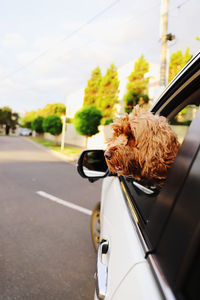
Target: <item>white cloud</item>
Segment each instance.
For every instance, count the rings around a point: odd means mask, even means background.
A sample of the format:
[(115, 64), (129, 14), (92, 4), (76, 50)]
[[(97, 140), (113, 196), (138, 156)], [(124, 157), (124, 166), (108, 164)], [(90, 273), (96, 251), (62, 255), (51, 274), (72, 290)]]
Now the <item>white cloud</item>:
[[(25, 66), (25, 68), (30, 69), (34, 73), (39, 76), (51, 76), (60, 71), (66, 67), (69, 60), (73, 60), (74, 56), (74, 52), (72, 48), (70, 49), (69, 45), (68, 45), (63, 42), (64, 36), (56, 37), (42, 37), (38, 39), (34, 42), (34, 47), (35, 51), (28, 51), (22, 52), (17, 55), (17, 59), (20, 65)], [(78, 49), (78, 44), (75, 43), (75, 48)], [(62, 74), (57, 75), (60, 77)]]
[(27, 65), (32, 61), (33, 61), (35, 57), (39, 55), (41, 53), (38, 51), (24, 51), (22, 52), (21, 52), (16, 56), (17, 60), (21, 66), (23, 66)]
[(7, 48), (8, 47), (21, 47), (25, 45), (26, 44), (24, 39), (18, 34), (8, 34), (8, 32), (5, 36), (5, 37), (2, 41), (2, 46)]
[(101, 42), (110, 45), (122, 45), (126, 43), (130, 43), (133, 40), (144, 38), (146, 33), (146, 29), (145, 26), (137, 26), (133, 23), (132, 19), (127, 18), (125, 19), (109, 19), (109, 21), (105, 23), (101, 24), (99, 24), (99, 28), (97, 28), (97, 36), (99, 37), (100, 41)]
[(41, 51), (52, 50), (56, 49), (62, 42), (64, 38), (63, 34), (58, 36), (42, 36), (35, 41), (33, 45), (38, 49)]
[(10, 78), (6, 79), (5, 79), (0, 86), (0, 91), (5, 92), (10, 92), (14, 89), (16, 90), (20, 90), (24, 89), (24, 84), (19, 83), (21, 82), (16, 82), (16, 81)]
[(57, 77), (55, 78), (49, 78), (41, 79), (36, 82), (36, 86), (41, 87), (47, 88), (48, 87), (52, 87), (50, 88), (62, 86), (68, 83), (68, 79), (67, 77), (63, 77), (57, 78)]

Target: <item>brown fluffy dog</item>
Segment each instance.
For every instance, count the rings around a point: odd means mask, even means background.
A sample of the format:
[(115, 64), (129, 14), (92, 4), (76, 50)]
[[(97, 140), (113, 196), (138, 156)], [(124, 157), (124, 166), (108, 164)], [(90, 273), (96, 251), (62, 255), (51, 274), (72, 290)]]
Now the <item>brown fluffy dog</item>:
[(137, 106), (136, 106), (130, 114), (121, 119), (119, 118), (115, 119), (113, 124), (111, 125), (113, 129), (113, 135), (109, 140), (107, 149), (105, 152), (105, 156), (110, 172), (125, 176), (130, 176), (148, 185), (154, 185), (159, 186), (163, 184), (166, 178), (168, 171), (176, 156), (180, 145), (175, 134), (172, 130), (165, 117), (154, 115), (150, 112), (145, 112)]

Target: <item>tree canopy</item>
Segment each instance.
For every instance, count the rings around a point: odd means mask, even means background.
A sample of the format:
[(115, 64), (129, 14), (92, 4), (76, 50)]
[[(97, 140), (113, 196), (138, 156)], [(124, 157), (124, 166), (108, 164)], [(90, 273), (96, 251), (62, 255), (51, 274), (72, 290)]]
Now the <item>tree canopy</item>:
[(37, 112), (38, 115), (45, 117), (52, 115), (56, 115), (60, 116), (65, 115), (66, 111), (66, 108), (64, 104), (62, 103), (54, 103), (52, 104), (47, 104), (43, 109), (39, 109)]
[(64, 104), (62, 103), (56, 103), (52, 104), (47, 104), (43, 109), (39, 109), (36, 111), (34, 110), (27, 113), (26, 114), (25, 116), (21, 118), (21, 126), (24, 127), (31, 129), (32, 123), (38, 116), (46, 117), (51, 115), (55, 115), (60, 116), (64, 115), (66, 111), (66, 108)]
[(100, 68), (98, 67), (97, 67), (92, 71), (91, 76), (92, 77), (88, 80), (87, 85), (87, 86), (84, 91), (84, 95), (83, 106), (92, 106), (90, 105), (96, 106), (99, 89), (99, 88), (101, 81), (102, 77)]
[(34, 119), (38, 116), (37, 111), (33, 111), (35, 110), (31, 111), (25, 114), (20, 120), (20, 126), (23, 127), (27, 128), (32, 129), (32, 123)]
[(44, 117), (40, 116), (39, 116), (35, 118), (32, 123), (31, 126), (33, 130), (40, 134), (44, 133), (43, 125)]
[(145, 75), (149, 70), (149, 64), (144, 58), (142, 54), (141, 57), (135, 62), (133, 72), (129, 75), (128, 79), (127, 88), (127, 92), (124, 96), (125, 110), (128, 114), (132, 109), (137, 104), (144, 105), (142, 104), (148, 103), (149, 99), (148, 94), (148, 87), (149, 77), (145, 77)]
[(73, 120), (74, 126), (77, 132), (81, 135), (83, 135), (89, 137), (99, 132), (98, 127), (100, 124), (102, 118), (102, 114), (100, 110), (93, 106), (87, 106), (89, 107), (84, 107), (78, 111), (76, 113)]
[(124, 97), (125, 106), (125, 110), (128, 114), (129, 113), (132, 111), (133, 107), (137, 105), (138, 103), (141, 106), (145, 105), (144, 104), (149, 102), (149, 98), (148, 95), (143, 94), (139, 94), (133, 90), (129, 90)]
[(0, 124), (2, 124), (6, 126), (5, 128), (5, 132), (8, 136), (10, 128), (15, 128), (18, 123), (18, 119), (19, 117), (17, 113), (12, 111), (12, 109), (6, 106), (0, 109)]
[(62, 122), (60, 117), (56, 115), (51, 115), (44, 118), (44, 119), (42, 124), (44, 132), (47, 132), (53, 135), (59, 135), (62, 131)]
[(192, 57), (192, 54), (190, 54), (189, 49), (189, 47), (187, 47), (185, 53), (183, 54), (181, 50), (179, 50), (176, 52), (171, 54), (170, 58), (169, 67), (168, 79), (168, 83), (172, 81), (172, 80), (180, 71), (187, 63)]
[(117, 69), (114, 64), (111, 64), (110, 68), (108, 68), (106, 73), (104, 77), (102, 79), (100, 83), (97, 99), (97, 103), (96, 106), (102, 113), (103, 117), (102, 121), (103, 125), (105, 123), (107, 119), (113, 118), (114, 115), (116, 111), (116, 104), (119, 103), (118, 97), (119, 93), (119, 86), (118, 73)]
[(134, 91), (139, 94), (147, 94), (148, 88), (149, 77), (145, 77), (145, 75), (148, 71), (149, 73), (149, 64), (144, 58), (142, 54), (141, 57), (135, 62), (133, 72), (129, 75), (128, 80), (127, 87), (127, 91), (131, 91), (130, 90)]

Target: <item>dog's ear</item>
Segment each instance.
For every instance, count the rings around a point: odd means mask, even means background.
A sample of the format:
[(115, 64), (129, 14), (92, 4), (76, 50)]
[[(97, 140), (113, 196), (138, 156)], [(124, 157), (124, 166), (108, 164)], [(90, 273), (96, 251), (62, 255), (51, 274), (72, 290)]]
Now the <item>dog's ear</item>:
[(113, 135), (116, 136), (120, 136), (123, 132), (123, 130), (121, 124), (121, 119), (119, 118), (115, 118), (113, 124), (112, 122), (111, 126), (113, 130)]
[(133, 109), (131, 113), (133, 117), (134, 116), (135, 117), (140, 115), (142, 110), (141, 109), (138, 104), (133, 108)]
[(113, 131), (113, 132), (115, 136), (119, 136), (123, 134), (128, 137), (130, 137), (132, 133), (131, 134), (131, 129), (129, 119), (129, 117), (127, 113), (123, 118), (119, 119), (121, 118), (116, 118), (115, 117), (114, 122), (115, 123), (111, 124)]
[(123, 130), (123, 134), (128, 137), (131, 137), (132, 135), (132, 133), (130, 123), (128, 114), (126, 114), (125, 117), (123, 117), (121, 121)]

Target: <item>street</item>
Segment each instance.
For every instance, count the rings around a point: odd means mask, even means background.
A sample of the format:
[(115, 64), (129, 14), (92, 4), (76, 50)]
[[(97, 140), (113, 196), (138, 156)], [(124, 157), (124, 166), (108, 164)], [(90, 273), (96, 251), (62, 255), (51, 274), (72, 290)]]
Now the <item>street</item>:
[(0, 206), (0, 299), (22, 299), (85, 300), (93, 299), (94, 287), (94, 281), (93, 277), (95, 270), (96, 255), (93, 248), (90, 235), (90, 214), (93, 207), (100, 198), (101, 181), (92, 184), (78, 175), (75, 164), (65, 162), (48, 152), (40, 146), (22, 137), (2, 137), (0, 139), (0, 185), (1, 189)]

